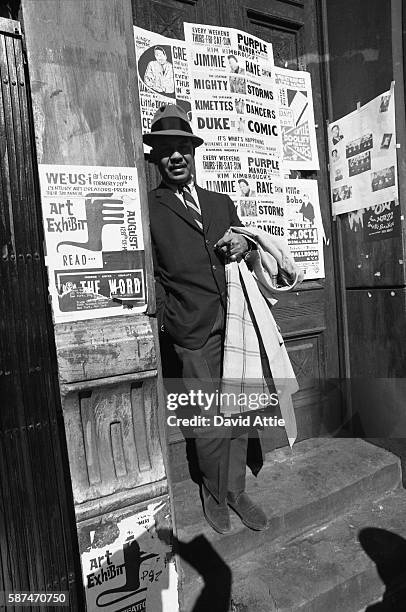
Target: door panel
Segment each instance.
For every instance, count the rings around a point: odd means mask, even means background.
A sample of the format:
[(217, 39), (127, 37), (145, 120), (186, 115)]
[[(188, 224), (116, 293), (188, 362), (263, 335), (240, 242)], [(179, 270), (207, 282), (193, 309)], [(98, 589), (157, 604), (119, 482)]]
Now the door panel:
[[(363, 105), (391, 88), (391, 82), (395, 81), (396, 140), (398, 149), (398, 166), (399, 202), (396, 206), (388, 203), (385, 210), (360, 209), (337, 217), (337, 241), (340, 246), (340, 271), (342, 286), (342, 305), (345, 323), (344, 332), (347, 336), (346, 353), (348, 376), (368, 381), (367, 401), (363, 401), (366, 410), (361, 415), (359, 403), (360, 395), (356, 396), (353, 387), (350, 406), (367, 434), (376, 437), (378, 420), (374, 417), (382, 412), (381, 397), (385, 397), (385, 418), (388, 423), (400, 423), (398, 407), (404, 399), (398, 403), (396, 397), (401, 395), (395, 379), (406, 376), (405, 348), (406, 280), (406, 245), (403, 221), (405, 210), (404, 186), (406, 182), (405, 147), (405, 94), (404, 87), (405, 33), (405, 4), (400, 0), (385, 1), (369, 0), (367, 13), (361, 0), (342, 2), (338, 0), (324, 1), (329, 63), (329, 120), (333, 121), (355, 110), (358, 103)], [(368, 229), (371, 217), (383, 213), (391, 216), (394, 226), (391, 236), (372, 236)], [(386, 426), (377, 434), (382, 437), (382, 444), (391, 450), (390, 438), (402, 438), (402, 429)], [(388, 387), (385, 379), (394, 381)], [(344, 87), (346, 95), (340, 95)], [(372, 393), (369, 386), (377, 392)]]
[(285, 19), (276, 18), (272, 19), (267, 14), (261, 13), (255, 10), (247, 10), (246, 15), (247, 19), (248, 31), (262, 39), (271, 41), (273, 46), (274, 60), (276, 66), (292, 69), (300, 69), (299, 64), (300, 59), (303, 55), (303, 24)]

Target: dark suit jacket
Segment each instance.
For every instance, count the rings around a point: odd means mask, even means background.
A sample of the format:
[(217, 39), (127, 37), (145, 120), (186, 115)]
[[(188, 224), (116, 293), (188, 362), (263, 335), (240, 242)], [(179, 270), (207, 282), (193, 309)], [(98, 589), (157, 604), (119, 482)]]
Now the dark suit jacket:
[(214, 249), (214, 245), (231, 225), (241, 226), (234, 204), (228, 196), (205, 190), (196, 186), (202, 213), (203, 231), (200, 230), (182, 203), (169, 188), (162, 184), (149, 194), (149, 210), (156, 285), (158, 321), (162, 331), (170, 336), (173, 342), (187, 348), (193, 349), (200, 348), (207, 339), (217, 314), (221, 301), (225, 306), (226, 294), (224, 260)]

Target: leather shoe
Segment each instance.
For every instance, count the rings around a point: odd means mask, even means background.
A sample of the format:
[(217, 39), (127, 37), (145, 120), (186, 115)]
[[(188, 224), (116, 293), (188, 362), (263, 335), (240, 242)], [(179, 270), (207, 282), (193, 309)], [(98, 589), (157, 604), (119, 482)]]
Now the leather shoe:
[(231, 532), (231, 526), (228, 508), (226, 502), (218, 503), (205, 486), (203, 484), (201, 488), (201, 493), (204, 515), (207, 521), (214, 530), (221, 534), (225, 534)]
[(251, 529), (260, 531), (265, 530), (268, 526), (268, 520), (265, 514), (261, 508), (255, 504), (245, 492), (241, 492), (240, 494), (236, 495), (228, 493), (227, 500), (228, 505), (237, 513), (244, 525), (245, 525)]

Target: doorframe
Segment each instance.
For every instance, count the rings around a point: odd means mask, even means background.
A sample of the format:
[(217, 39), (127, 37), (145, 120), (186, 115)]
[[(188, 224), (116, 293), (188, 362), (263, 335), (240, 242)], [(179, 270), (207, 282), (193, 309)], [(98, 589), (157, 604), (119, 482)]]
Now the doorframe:
[[(55, 334), (48, 292), (47, 270), (45, 265), (41, 200), (39, 184), (38, 165), (34, 130), (33, 109), (24, 34), (21, 22), (10, 18), (0, 17), (0, 34), (18, 40), (21, 45), (18, 53), (24, 81), (25, 101), (20, 103), (21, 107), (25, 106), (25, 113), (14, 120), (23, 123), (27, 119), (25, 130), (29, 138), (26, 151), (27, 165), (16, 160), (17, 169), (23, 165), (22, 172), (32, 173), (32, 182), (33, 192), (30, 198), (30, 209), (35, 210), (35, 220), (38, 233), (38, 252), (40, 259), (40, 273), (42, 280), (44, 311), (43, 322), (44, 333), (38, 348), (44, 362), (48, 362), (47, 374), (49, 383), (44, 384), (46, 401), (53, 405), (53, 410), (48, 412), (49, 429), (52, 439), (46, 465), (41, 466), (46, 472), (46, 467), (51, 461), (57, 480), (57, 486), (53, 489), (55, 506), (60, 507), (60, 517), (63, 522), (60, 528), (61, 539), (57, 542), (63, 550), (61, 556), (65, 558), (65, 563), (61, 568), (65, 570), (65, 574), (58, 574), (59, 579), (66, 578), (65, 590), (70, 592), (70, 605), (77, 605), (84, 610), (84, 601), (82, 583), (82, 574), (76, 528), (75, 512), (66, 438), (59, 386), (56, 353)], [(4, 204), (10, 218), (17, 207), (13, 206), (14, 198), (8, 196)], [(31, 488), (40, 488), (39, 473), (38, 480), (27, 478), (28, 474), (20, 472), (21, 478), (25, 477)], [(6, 584), (11, 580), (17, 580), (11, 565), (3, 577)], [(33, 428), (25, 421), (18, 428), (24, 431)], [(11, 231), (11, 238), (15, 255), (17, 256), (14, 231)], [(22, 367), (21, 356), (17, 353), (17, 368), (21, 373)], [(29, 463), (30, 473), (34, 472), (29, 449), (27, 459)], [(7, 180), (5, 190), (11, 192), (12, 186)], [(37, 532), (38, 543), (42, 546), (41, 533)], [(24, 415), (27, 407), (23, 397), (22, 404)], [(31, 566), (28, 558), (27, 567)], [(36, 570), (31, 573), (36, 576)]]
[[(349, 434), (353, 432), (352, 421), (353, 412), (349, 382), (351, 377), (350, 362), (348, 319), (346, 296), (344, 261), (344, 252), (341, 227), (342, 221), (340, 214), (336, 216), (332, 215), (331, 199), (330, 201), (332, 242), (335, 283), (336, 310), (337, 316), (337, 328), (340, 386), (342, 394), (342, 405), (343, 425), (348, 423)], [(331, 89), (331, 79), (329, 53), (328, 25), (327, 18), (327, 0), (316, 0), (318, 5), (319, 23), (319, 34), (322, 54), (321, 71), (322, 86), (324, 90), (322, 95), (326, 119), (324, 129), (325, 138), (327, 143), (327, 131), (329, 123), (333, 120), (333, 109)], [(326, 146), (326, 163), (329, 170), (328, 148)], [(328, 183), (330, 188), (330, 176), (328, 171)]]
[[(406, 186), (406, 124), (405, 101), (405, 72), (406, 34), (404, 39), (403, 27), (405, 23), (406, 11), (403, 7), (403, 0), (391, 0), (391, 15), (392, 47), (393, 79), (395, 82), (395, 109), (396, 131), (397, 155), (398, 189), (399, 202), (403, 215), (406, 210), (406, 196), (404, 190)], [(402, 232), (402, 239), (406, 244), (406, 238)]]

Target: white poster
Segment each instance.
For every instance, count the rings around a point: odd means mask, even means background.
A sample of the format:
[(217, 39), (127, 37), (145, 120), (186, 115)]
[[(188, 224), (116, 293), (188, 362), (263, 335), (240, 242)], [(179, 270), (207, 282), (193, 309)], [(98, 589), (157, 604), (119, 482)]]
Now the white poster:
[(325, 278), (323, 240), (324, 235), (320, 207), (317, 181), (304, 179), (285, 179), (287, 240), (296, 264), (304, 271), (304, 280)]
[(319, 164), (314, 115), (311, 79), (310, 73), (302, 71), (296, 71), (275, 67), (275, 80), (278, 94), (279, 112), (283, 149), (283, 161), (285, 168), (300, 170), (319, 170)]
[(195, 133), (204, 139), (206, 152), (220, 151), (251, 152), (281, 157), (282, 147), (277, 100), (275, 95), (274, 68), (272, 45), (247, 33), (231, 28), (185, 23), (185, 39), (188, 47), (189, 67), (192, 103), (192, 123)]
[(284, 236), (284, 199), (280, 163), (282, 149), (277, 101), (275, 94), (273, 53), (271, 44), (239, 30), (185, 23), (185, 38), (189, 46), (189, 58), (193, 131), (204, 139), (204, 144), (196, 150), (197, 181), (204, 188), (227, 194), (233, 199), (241, 220), (245, 225), (258, 227), (278, 236)]
[(274, 235), (283, 237), (285, 233), (284, 214), (285, 203), (283, 189), (283, 185), (278, 160), (269, 156), (248, 153), (216, 152), (208, 153), (201, 146), (196, 151), (199, 184), (204, 188), (229, 195), (236, 205), (238, 214), (244, 225), (258, 227)]
[(158, 504), (150, 504), (147, 510), (122, 519), (114, 524), (113, 538), (105, 545), (94, 537), (92, 546), (81, 552), (81, 558), (87, 608), (91, 612), (106, 610), (110, 612), (178, 612), (177, 575), (169, 547), (158, 538), (155, 528), (156, 516), (160, 509)]
[(330, 179), (333, 214), (340, 214), (397, 200), (396, 132), (395, 125), (394, 88), (391, 89), (329, 126), (328, 135), (330, 162)]
[[(158, 107), (164, 104), (178, 104), (190, 115), (190, 88), (188, 68), (188, 62), (185, 42), (171, 38), (167, 38), (155, 33), (134, 26), (134, 33), (136, 54), (142, 130), (144, 134), (150, 131), (151, 121)], [(144, 145), (146, 151), (150, 149), (148, 145)]]
[(144, 250), (137, 168), (93, 166), (40, 165), (39, 169), (42, 209), (46, 249), (46, 261), (55, 322), (82, 320), (90, 318), (111, 316), (128, 313), (123, 304), (131, 305), (136, 312), (146, 311), (146, 296)]

